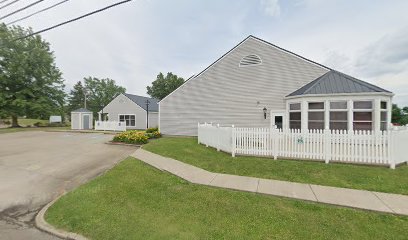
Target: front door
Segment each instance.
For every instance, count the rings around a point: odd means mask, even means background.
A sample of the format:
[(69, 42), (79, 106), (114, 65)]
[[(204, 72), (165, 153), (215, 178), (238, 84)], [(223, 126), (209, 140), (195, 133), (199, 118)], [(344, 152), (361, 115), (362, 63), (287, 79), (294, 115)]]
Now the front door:
[(283, 127), (284, 114), (282, 113), (272, 113), (271, 116), (271, 122), (272, 126), (276, 126), (277, 129), (282, 129)]
[(89, 115), (83, 115), (83, 129), (89, 129), (90, 128), (89, 125)]

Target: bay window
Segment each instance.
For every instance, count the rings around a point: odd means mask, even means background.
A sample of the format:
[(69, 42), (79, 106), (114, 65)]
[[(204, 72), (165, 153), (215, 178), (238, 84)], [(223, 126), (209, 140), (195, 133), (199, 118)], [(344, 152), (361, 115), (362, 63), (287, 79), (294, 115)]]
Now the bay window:
[(381, 101), (380, 106), (381, 111), (380, 116), (380, 130), (382, 131), (386, 131), (387, 129), (387, 102), (383, 101)]
[(356, 130), (372, 130), (373, 128), (373, 105), (372, 101), (354, 101), (353, 104), (353, 129)]
[(324, 125), (325, 117), (324, 118), (325, 113), (324, 102), (309, 102), (308, 105), (308, 129), (324, 129)]
[(289, 128), (292, 129), (301, 129), (301, 104), (299, 103), (292, 103), (290, 104), (289, 105)]
[(333, 130), (347, 130), (348, 128), (348, 118), (347, 105), (347, 101), (337, 101), (333, 102), (330, 102), (330, 109), (329, 118), (330, 116), (329, 128)]

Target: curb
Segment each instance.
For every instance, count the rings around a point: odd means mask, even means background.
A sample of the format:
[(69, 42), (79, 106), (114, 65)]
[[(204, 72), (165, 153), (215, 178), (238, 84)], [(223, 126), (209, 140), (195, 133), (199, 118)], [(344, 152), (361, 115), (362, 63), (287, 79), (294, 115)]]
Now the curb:
[(35, 219), (35, 226), (39, 229), (55, 236), (59, 237), (63, 239), (76, 240), (88, 240), (88, 239), (81, 235), (75, 233), (69, 232), (63, 230), (57, 229), (45, 221), (44, 217), (45, 213), (48, 209), (51, 206), (59, 199), (64, 195), (66, 194), (64, 193), (63, 193), (52, 201), (42, 208), (36, 216)]

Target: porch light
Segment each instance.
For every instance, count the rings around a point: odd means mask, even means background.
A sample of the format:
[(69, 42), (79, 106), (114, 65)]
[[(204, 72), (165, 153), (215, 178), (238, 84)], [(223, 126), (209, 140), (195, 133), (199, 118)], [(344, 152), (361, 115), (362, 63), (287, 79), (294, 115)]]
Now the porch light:
[(267, 109), (265, 106), (263, 109), (264, 119), (268, 118), (267, 117)]

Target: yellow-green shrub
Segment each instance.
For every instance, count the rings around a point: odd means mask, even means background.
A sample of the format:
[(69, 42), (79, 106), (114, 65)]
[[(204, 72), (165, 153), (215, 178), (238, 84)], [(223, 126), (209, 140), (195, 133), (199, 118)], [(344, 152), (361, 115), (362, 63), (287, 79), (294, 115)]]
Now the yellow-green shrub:
[(132, 130), (130, 131), (126, 131), (118, 134), (114, 136), (113, 141), (116, 142), (122, 142), (132, 144), (144, 144), (148, 142), (148, 137), (144, 134), (146, 133), (138, 131)]

